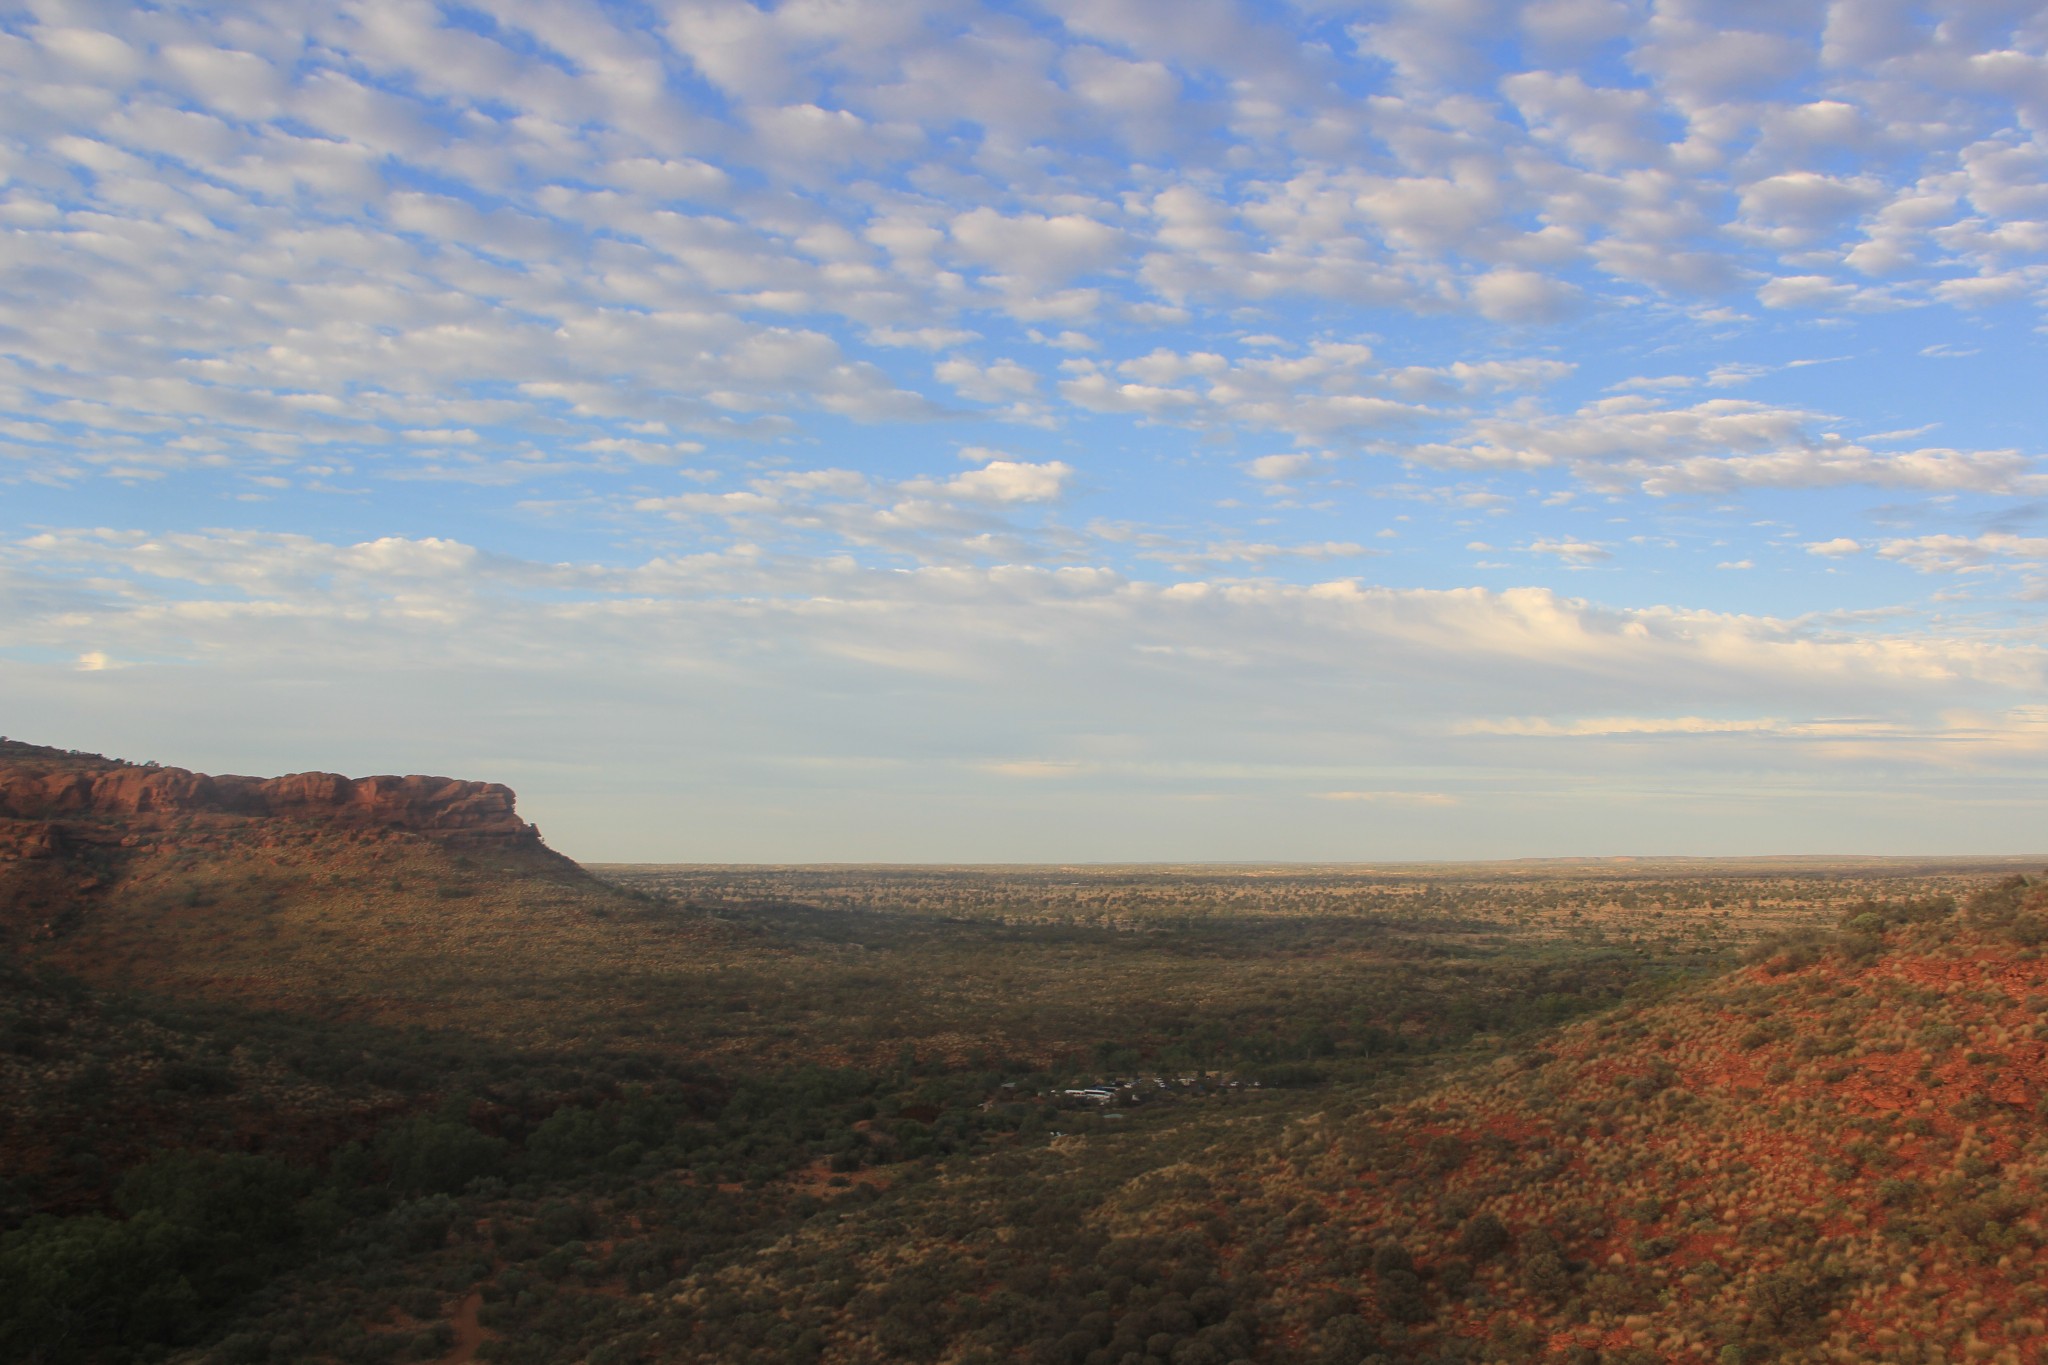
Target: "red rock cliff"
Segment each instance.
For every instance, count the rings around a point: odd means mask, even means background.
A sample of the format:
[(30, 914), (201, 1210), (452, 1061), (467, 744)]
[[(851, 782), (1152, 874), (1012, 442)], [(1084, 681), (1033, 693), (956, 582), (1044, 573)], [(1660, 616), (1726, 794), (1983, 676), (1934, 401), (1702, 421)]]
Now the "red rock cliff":
[(516, 816), (514, 792), (502, 785), (419, 775), (352, 778), (330, 773), (299, 773), (268, 779), (238, 776), (211, 776), (177, 768), (140, 766), (9, 743), (0, 753), (0, 818), (42, 822), (205, 814), (283, 818), (359, 828), (396, 830), (474, 841), (537, 845), (539, 831)]

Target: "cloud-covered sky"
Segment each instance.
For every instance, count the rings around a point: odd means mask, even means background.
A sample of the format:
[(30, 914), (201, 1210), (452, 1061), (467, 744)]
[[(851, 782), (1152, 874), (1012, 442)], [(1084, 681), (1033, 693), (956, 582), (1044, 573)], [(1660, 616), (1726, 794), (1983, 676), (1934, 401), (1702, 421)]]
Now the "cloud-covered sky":
[(0, 23), (0, 724), (16, 737), (218, 770), (438, 771), (509, 781), (558, 847), (583, 858), (686, 860), (1367, 859), (1605, 853), (2027, 851), (2042, 846), (2048, 748), (2048, 12), (2035, 0), (1036, 0), (672, 0), (149, 4), (29, 0)]

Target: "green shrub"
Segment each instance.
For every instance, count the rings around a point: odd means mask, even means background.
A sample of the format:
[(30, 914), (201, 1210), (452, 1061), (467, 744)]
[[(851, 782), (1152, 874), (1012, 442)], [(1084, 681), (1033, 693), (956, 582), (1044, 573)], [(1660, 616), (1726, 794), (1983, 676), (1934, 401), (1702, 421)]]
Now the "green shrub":
[(389, 1125), (379, 1133), (373, 1151), (387, 1173), (392, 1190), (407, 1195), (459, 1192), (473, 1180), (501, 1174), (509, 1145), (503, 1139), (485, 1134), (447, 1117), (420, 1115)]
[(1562, 1254), (1552, 1246), (1531, 1246), (1520, 1268), (1520, 1281), (1524, 1289), (1537, 1298), (1551, 1302), (1559, 1301), (1569, 1293), (1572, 1287), (1571, 1273)]
[(1750, 1302), (1758, 1327), (1770, 1338), (1783, 1339), (1797, 1335), (1825, 1312), (1840, 1289), (1841, 1277), (1828, 1271), (1804, 1267), (1788, 1267), (1765, 1275), (1758, 1281)]
[(1457, 1242), (1459, 1252), (1475, 1261), (1482, 1261), (1506, 1249), (1511, 1240), (1509, 1231), (1499, 1218), (1490, 1213), (1482, 1212), (1467, 1220), (1460, 1232)]
[(1381, 1310), (1389, 1320), (1404, 1324), (1413, 1324), (1427, 1321), (1433, 1316), (1420, 1279), (1412, 1270), (1392, 1270), (1380, 1276), (1377, 1291), (1377, 1300)]
[(189, 1235), (154, 1209), (122, 1222), (98, 1215), (38, 1220), (0, 1238), (0, 1344), (0, 1359), (58, 1365), (95, 1360), (111, 1352), (121, 1360), (143, 1345), (189, 1341), (205, 1320), (205, 1304), (180, 1267), (190, 1245)]

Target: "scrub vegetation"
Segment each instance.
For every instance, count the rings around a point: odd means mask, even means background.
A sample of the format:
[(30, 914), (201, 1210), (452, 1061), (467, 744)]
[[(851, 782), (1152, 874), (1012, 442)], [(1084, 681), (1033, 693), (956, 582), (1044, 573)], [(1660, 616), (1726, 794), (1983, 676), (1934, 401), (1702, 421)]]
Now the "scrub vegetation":
[(2040, 1207), (2048, 1174), (2048, 887), (1989, 865), (1555, 863), (1464, 868), (602, 869), (424, 837), (180, 817), (35, 865), (35, 912), (8, 919), (0, 1024), (0, 1358), (30, 1362), (1030, 1362), (1034, 1365), (1324, 1365), (1440, 1361), (2031, 1361), (2048, 1335)]

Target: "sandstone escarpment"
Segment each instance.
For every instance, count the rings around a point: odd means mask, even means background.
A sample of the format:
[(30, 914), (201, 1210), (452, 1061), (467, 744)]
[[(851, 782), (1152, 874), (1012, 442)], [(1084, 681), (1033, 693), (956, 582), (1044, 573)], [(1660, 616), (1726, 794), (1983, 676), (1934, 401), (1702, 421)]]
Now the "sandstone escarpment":
[(453, 842), (511, 847), (539, 845), (539, 832), (516, 814), (514, 793), (504, 785), (419, 775), (352, 778), (332, 773), (308, 772), (267, 779), (232, 775), (214, 776), (173, 767), (121, 763), (99, 757), (0, 741), (0, 857), (47, 857), (72, 837), (90, 838), (110, 825), (150, 829), (181, 818), (227, 817), (238, 821), (278, 820), (343, 829), (411, 833)]

